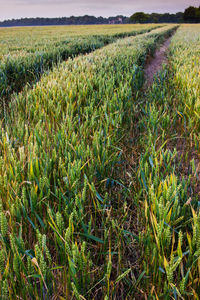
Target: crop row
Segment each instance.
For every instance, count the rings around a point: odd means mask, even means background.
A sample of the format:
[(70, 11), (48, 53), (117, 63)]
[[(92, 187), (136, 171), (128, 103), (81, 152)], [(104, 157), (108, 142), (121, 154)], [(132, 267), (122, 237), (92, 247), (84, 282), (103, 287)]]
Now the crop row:
[(156, 26), (149, 27), (148, 25), (147, 28), (134, 30), (130, 32), (124, 32), (107, 35), (80, 37), (64, 40), (56, 43), (50, 44), (46, 46), (43, 51), (36, 51), (35, 53), (8, 57), (0, 62), (0, 97), (8, 98), (13, 92), (17, 92), (21, 91), (25, 84), (34, 82), (38, 81), (43, 73), (64, 60), (66, 60), (71, 57), (72, 58), (80, 54), (88, 53), (104, 46), (115, 41), (119, 38), (130, 36), (134, 36), (140, 34), (151, 31)]
[[(32, 90), (25, 91), (14, 99), (1, 122), (0, 145), (0, 224), (1, 228), (0, 245), (0, 289), (2, 298), (46, 299), (53, 294), (69, 299), (72, 295), (79, 299), (103, 298), (107, 299), (120, 293), (121, 287), (124, 286), (124, 296), (129, 287), (132, 292), (134, 279), (126, 261), (126, 247), (131, 233), (126, 231), (127, 205), (123, 197), (115, 192), (120, 183), (111, 176), (120, 163), (121, 152), (118, 143), (134, 112), (134, 97), (143, 84), (142, 68), (149, 53), (154, 51), (158, 42), (174, 30), (173, 26), (136, 37), (129, 37), (83, 57), (79, 57), (62, 64), (47, 76), (43, 76), (40, 82), (36, 84)], [(123, 280), (129, 273), (130, 277), (128, 282)]]
[(17, 56), (35, 52), (37, 51), (40, 52), (44, 50), (51, 45), (56, 45), (58, 43), (72, 39), (75, 37), (78, 38), (98, 35), (99, 36), (105, 35), (110, 36), (115, 34), (136, 31), (149, 28), (158, 27), (158, 24), (153, 25), (151, 24), (129, 24), (125, 25), (110, 25), (76, 26), (52, 26), (30, 27), (4, 28), (0, 28), (0, 59), (4, 59), (4, 56)]
[(199, 299), (200, 289), (199, 263), (200, 259), (200, 223), (199, 200), (199, 173), (198, 169), (199, 161), (199, 86), (200, 25), (181, 26), (173, 38), (170, 48), (169, 57), (169, 67), (165, 67), (161, 73), (155, 80), (154, 84), (147, 94), (147, 102), (142, 110), (139, 126), (144, 134), (140, 140), (143, 150), (138, 173), (140, 185), (139, 195), (142, 205), (140, 222), (144, 225), (140, 235), (140, 245), (143, 249), (143, 266), (145, 274), (142, 287), (148, 296), (159, 299)]

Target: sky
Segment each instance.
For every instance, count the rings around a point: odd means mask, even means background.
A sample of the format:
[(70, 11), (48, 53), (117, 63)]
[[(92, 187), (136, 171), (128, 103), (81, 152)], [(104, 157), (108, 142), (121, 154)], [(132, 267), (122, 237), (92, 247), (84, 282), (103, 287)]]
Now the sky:
[(160, 13), (167, 12), (172, 13), (180, 11), (184, 11), (185, 8), (189, 6), (200, 6), (200, 0), (0, 0), (0, 20), (25, 17), (60, 17), (64, 16), (68, 17), (72, 15), (77, 16), (88, 14), (88, 15), (101, 16), (106, 17), (111, 16), (122, 15), (129, 16), (138, 11), (151, 12), (156, 12)]

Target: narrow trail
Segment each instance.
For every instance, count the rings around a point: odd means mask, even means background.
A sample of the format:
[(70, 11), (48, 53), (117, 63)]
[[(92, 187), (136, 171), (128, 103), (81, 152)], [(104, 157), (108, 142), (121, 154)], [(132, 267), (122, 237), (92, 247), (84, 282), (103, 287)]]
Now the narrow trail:
[(157, 49), (153, 57), (150, 57), (147, 61), (144, 71), (145, 79), (145, 88), (149, 87), (152, 85), (154, 77), (158, 72), (160, 72), (164, 63), (167, 63), (167, 57), (166, 53), (169, 47), (171, 40), (172, 37), (170, 37), (165, 40), (165, 41), (161, 46), (161, 47)]
[[(189, 156), (187, 161), (184, 161), (183, 165), (182, 174), (187, 180), (188, 176), (188, 173), (191, 167), (190, 160), (191, 162), (193, 158), (196, 166), (197, 166), (197, 174), (199, 177), (200, 171), (200, 163), (199, 158), (197, 152), (194, 147), (194, 144), (193, 146), (189, 143), (187, 142), (185, 137), (184, 136), (184, 132), (185, 131), (181, 132), (181, 125), (180, 123), (180, 128), (177, 133), (177, 137), (175, 141), (167, 143), (169, 149), (174, 150), (172, 149), (176, 148), (179, 160), (183, 160), (184, 156), (188, 153), (189, 153), (188, 157)], [(172, 36), (168, 38), (167, 38), (163, 44), (156, 50), (154, 55), (153, 56), (148, 58), (144, 71), (145, 81), (144, 86), (144, 90), (150, 88), (153, 83), (154, 78), (156, 74), (157, 74), (161, 71), (162, 67), (163, 64), (167, 64), (168, 62), (167, 55), (167, 51), (169, 47), (171, 42)], [(200, 198), (200, 186), (198, 185), (197, 184), (195, 191), (199, 196), (199, 200)]]
[[(141, 135), (140, 128), (136, 128), (135, 124), (137, 124), (141, 118), (140, 113), (138, 108), (138, 113), (135, 118), (133, 124), (130, 124), (130, 129), (128, 134), (120, 147), (123, 149), (125, 163), (122, 165), (121, 176), (123, 173), (123, 182), (127, 184), (131, 191), (131, 199), (128, 200), (128, 213), (129, 217), (127, 217), (126, 230), (133, 233), (133, 235), (139, 236), (139, 233), (143, 231), (143, 225), (140, 221), (140, 208), (139, 210), (140, 202), (138, 192), (138, 183), (137, 172), (140, 159), (141, 158), (142, 148), (141, 144), (139, 142)], [(144, 73), (145, 79), (143, 87), (141, 96), (146, 93), (153, 83), (154, 76), (161, 71), (163, 63), (168, 64), (167, 51), (169, 47), (172, 37), (172, 35), (163, 42), (156, 50), (153, 56), (149, 57), (146, 62), (144, 69)], [(138, 278), (142, 274), (141, 261), (141, 246), (133, 236), (129, 238), (131, 239), (130, 247), (127, 247), (126, 252), (128, 264), (134, 271), (136, 278)], [(141, 287), (135, 289), (135, 300), (145, 299), (146, 296), (144, 292)], [(136, 202), (131, 204), (133, 197)], [(142, 280), (143, 275), (140, 279)]]
[[(194, 239), (196, 233), (193, 228), (195, 221), (200, 195), (199, 177), (200, 173), (199, 150), (195, 143), (196, 136), (192, 136), (189, 122), (192, 121), (192, 117), (185, 118), (178, 110), (183, 113), (187, 95), (177, 95), (176, 80), (177, 75), (174, 63), (175, 57), (173, 51), (168, 60), (168, 49), (172, 38), (168, 38), (155, 52), (154, 57), (149, 57), (144, 68), (145, 83), (142, 89), (142, 94), (137, 111), (139, 112), (138, 118), (140, 122), (136, 128), (140, 128), (139, 139), (135, 138), (134, 144), (142, 145), (137, 150), (136, 160), (139, 183), (132, 198), (138, 200), (135, 214), (139, 219), (134, 220), (135, 224), (134, 232), (141, 233), (140, 247), (135, 246), (134, 250), (139, 258), (135, 265), (140, 268), (137, 274), (142, 274), (143, 269), (147, 271), (138, 288), (135, 299), (160, 298), (170, 298), (173, 293), (168, 275), (168, 261), (173, 264), (173, 258), (178, 252), (175, 245), (179, 245), (180, 237), (184, 234), (181, 253), (186, 253), (190, 247), (190, 240)], [(177, 267), (173, 271), (172, 277), (178, 287), (180, 286), (181, 295), (186, 295), (186, 287), (181, 291), (182, 273), (187, 275), (194, 266), (193, 260), (189, 257)], [(172, 186), (176, 187), (173, 192), (178, 195), (172, 200)], [(191, 279), (196, 276), (196, 270), (191, 272)], [(170, 234), (164, 237), (164, 226), (166, 233), (168, 229)], [(171, 212), (176, 210), (176, 206), (180, 208), (175, 214)], [(169, 177), (175, 181), (169, 184)], [(170, 210), (166, 209), (168, 203), (170, 203)], [(169, 65), (163, 70), (163, 64)], [(187, 290), (191, 289), (188, 283)]]

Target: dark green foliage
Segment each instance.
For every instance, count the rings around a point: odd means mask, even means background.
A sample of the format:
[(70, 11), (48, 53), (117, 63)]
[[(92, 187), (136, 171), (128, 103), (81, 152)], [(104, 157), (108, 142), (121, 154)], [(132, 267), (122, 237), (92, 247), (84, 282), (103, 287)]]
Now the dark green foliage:
[(188, 23), (200, 23), (200, 7), (198, 8), (191, 6), (185, 10), (183, 17), (184, 21)]

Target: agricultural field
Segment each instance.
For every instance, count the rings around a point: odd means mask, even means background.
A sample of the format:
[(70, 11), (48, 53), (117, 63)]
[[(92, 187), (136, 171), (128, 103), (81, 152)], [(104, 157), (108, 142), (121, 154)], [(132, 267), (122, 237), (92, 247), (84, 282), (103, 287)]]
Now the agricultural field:
[(139, 24), (141, 25), (133, 24), (129, 24), (125, 25), (94, 25), (59, 26), (30, 27), (0, 28), (0, 58), (3, 58), (4, 54), (7, 58), (8, 55), (24, 55), (28, 53), (32, 53), (38, 51), (42, 51), (50, 45), (62, 42), (65, 42), (74, 38), (75, 37), (86, 37), (100, 35), (110, 35), (108, 36), (118, 35), (126, 33), (130, 33), (134, 31), (138, 31), (139, 32), (144, 29), (144, 30), (151, 29), (158, 26), (156, 23), (155, 25), (149, 24)]
[[(85, 31), (83, 31), (83, 26), (69, 26), (37, 28), (20, 28), (4, 29), (0, 28), (0, 44), (1, 48), (0, 53), (0, 67), (1, 71), (0, 78), (0, 96), (8, 99), (13, 92), (20, 92), (26, 84), (32, 84), (39, 80), (42, 74), (49, 71), (54, 66), (63, 61), (81, 54), (88, 53), (115, 41), (119, 38), (123, 38), (129, 36), (133, 36), (151, 31), (152, 29), (161, 27), (164, 25), (142, 25), (144, 26), (132, 25), (99, 26), (85, 26)], [(46, 36), (44, 34), (46, 28)]]
[[(23, 84), (17, 90), (12, 81), (4, 81), (2, 96), (0, 115), (0, 299), (200, 299), (200, 277), (199, 272), (200, 254), (199, 171), (200, 66), (200, 25), (129, 25), (119, 27), (102, 26), (97, 33), (96, 26), (82, 26), (78, 33), (89, 43), (100, 37), (104, 42), (95, 49), (72, 53), (66, 61), (56, 61), (45, 73), (41, 72), (37, 82), (24, 80), (23, 73), (15, 72)], [(167, 52), (168, 62), (154, 78), (153, 84), (147, 85), (144, 70), (156, 51), (165, 40), (170, 38), (171, 42)], [(46, 39), (57, 49), (59, 43), (65, 39), (64, 27), (31, 28), (34, 36), (32, 48), (43, 47), (42, 41)], [(12, 30), (24, 35), (27, 29), (0, 29), (12, 40)], [(76, 50), (78, 39), (73, 32), (76, 28), (69, 27), (68, 36), (73, 39)], [(25, 52), (23, 58), (29, 57), (28, 35), (24, 42)], [(19, 65), (25, 68), (24, 59)], [(27, 64), (24, 75), (31, 66)], [(0, 77), (5, 76), (1, 68)], [(7, 39), (0, 34), (2, 41)]]

